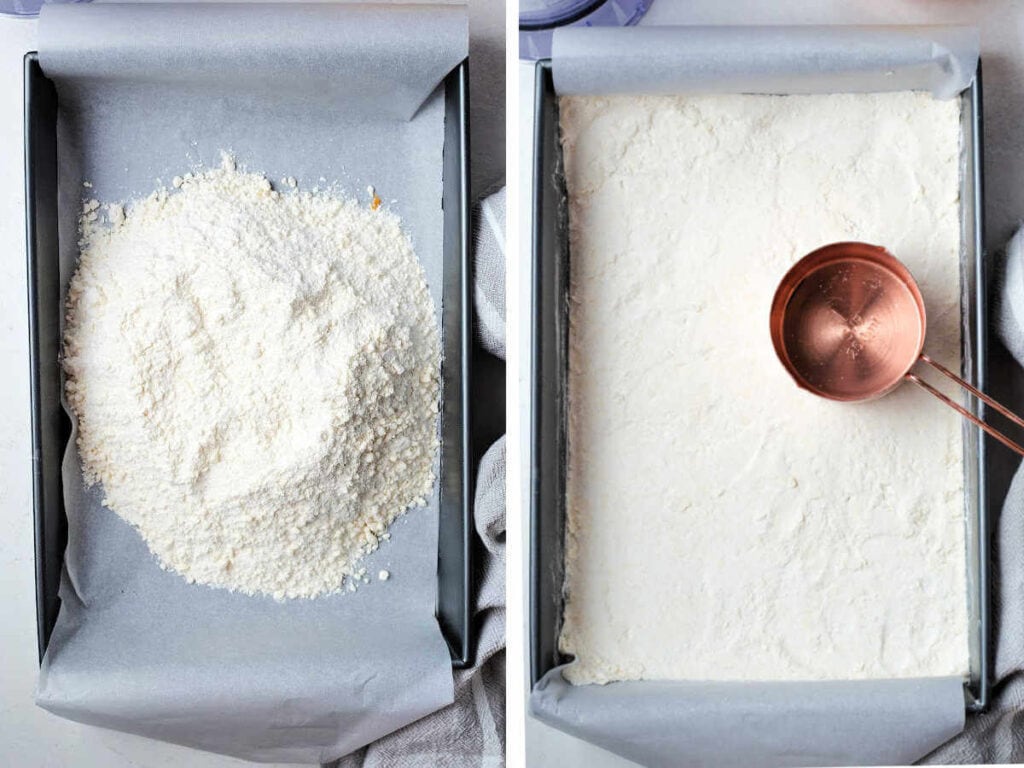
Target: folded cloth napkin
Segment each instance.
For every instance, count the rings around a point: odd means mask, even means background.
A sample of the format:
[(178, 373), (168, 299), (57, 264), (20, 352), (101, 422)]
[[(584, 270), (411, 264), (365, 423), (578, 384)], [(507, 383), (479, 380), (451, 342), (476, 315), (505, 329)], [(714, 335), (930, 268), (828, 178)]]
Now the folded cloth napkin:
[[(477, 557), (474, 614), (477, 642), (473, 668), (455, 672), (455, 703), (369, 745), (333, 764), (338, 768), (499, 768), (505, 764), (505, 444), (504, 436), (487, 450), (478, 469), (474, 509), (475, 527), (486, 552)], [(505, 189), (486, 198), (475, 210), (474, 299), (478, 337), (485, 349), (504, 360), (505, 354), (505, 255)]]
[[(992, 636), (995, 641), (993, 684), (990, 706), (987, 712), (968, 716), (964, 731), (926, 757), (922, 762), (931, 764), (996, 763), (1024, 763), (1024, 471), (1017, 469), (1001, 511), (992, 544), (994, 551), (992, 617)], [(1008, 244), (1005, 255), (1005, 268), (997, 289), (997, 320), (999, 336), (1018, 363), (1024, 366), (1024, 228)]]
[(482, 201), (475, 211), (474, 298), (479, 339), (484, 347), (495, 356), (504, 360), (506, 356), (505, 345), (505, 250), (506, 190), (502, 188)]

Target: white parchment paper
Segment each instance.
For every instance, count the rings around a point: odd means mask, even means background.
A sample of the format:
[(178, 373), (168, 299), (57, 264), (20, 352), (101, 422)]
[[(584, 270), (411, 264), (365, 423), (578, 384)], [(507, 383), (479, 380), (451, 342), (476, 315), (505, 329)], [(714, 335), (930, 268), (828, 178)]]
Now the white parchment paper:
[(636, 681), (574, 687), (563, 679), (560, 667), (550, 670), (536, 685), (530, 699), (532, 713), (543, 721), (646, 766), (707, 766), (711, 768), (742, 768), (760, 766), (908, 765), (963, 729), (965, 715), (962, 679), (950, 678), (868, 681), (842, 681), (769, 683)]
[[(136, 198), (196, 165), (217, 166), (221, 150), (231, 150), (241, 165), (266, 173), (273, 182), (290, 175), (303, 187), (334, 185), (365, 199), (368, 184), (401, 216), (426, 272), (435, 304), (441, 308), (443, 77), (467, 55), (466, 19), (462, 8), (429, 6), (147, 4), (46, 6), (40, 22), (40, 61), (58, 89), (60, 277), (65, 289), (77, 259), (76, 224), (83, 196), (110, 202)], [(364, 562), (370, 575), (387, 568), (392, 578), (363, 585), (357, 592), (283, 603), (186, 583), (176, 573), (162, 571), (137, 532), (101, 504), (101, 488), (84, 489), (73, 441), (64, 459), (64, 487), (69, 533), (58, 620), (40, 671), (37, 703), (70, 719), (254, 760), (324, 762), (346, 754), (453, 701), (451, 659), (435, 617), (438, 515), (436, 489), (428, 507), (411, 510), (391, 527), (392, 538)]]
[(926, 90), (941, 98), (953, 98), (973, 80), (979, 56), (979, 38), (975, 28), (948, 26), (907, 26), (877, 27), (839, 26), (718, 27), (700, 26), (641, 26), (620, 28), (567, 27), (555, 30), (552, 55), (554, 86), (560, 94), (640, 93), (653, 94), (713, 93), (786, 93), (790, 94)]
[[(646, 766), (800, 766), (906, 764), (915, 761), (963, 729), (966, 709), (962, 680), (954, 678), (791, 683), (736, 683), (697, 681), (634, 681), (572, 687), (555, 667), (534, 686), (529, 701), (531, 712), (544, 722)], [(975, 30), (953, 27), (636, 27), (632, 28), (566, 28), (555, 31), (552, 64), (555, 89), (559, 94), (810, 93), (927, 90), (941, 98), (953, 98), (973, 80), (980, 52)]]

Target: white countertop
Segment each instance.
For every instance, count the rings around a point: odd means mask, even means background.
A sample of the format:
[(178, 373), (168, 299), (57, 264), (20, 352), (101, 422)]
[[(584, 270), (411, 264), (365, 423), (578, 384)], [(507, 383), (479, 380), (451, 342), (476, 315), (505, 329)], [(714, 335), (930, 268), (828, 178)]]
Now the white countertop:
[[(0, 177), (7, 181), (0, 197), (0, 369), (0, 540), (0, 604), (4, 608), (0, 626), (0, 763), (23, 768), (74, 766), (112, 768), (122, 766), (212, 768), (255, 764), (67, 721), (36, 707), (32, 701), (37, 669), (32, 498), (30, 480), (29, 370), (25, 262), (22, 59), (25, 52), (36, 49), (36, 21), (0, 17), (0, 113), (8, 116), (0, 120)], [(499, 0), (472, 0), (470, 5), (472, 138), (474, 190), (478, 193), (504, 181), (504, 4)]]
[[(865, 0), (855, 3), (844, 0), (780, 0), (772, 4), (757, 0), (654, 0), (642, 24), (920, 24), (925, 23), (968, 24), (980, 27), (984, 73), (984, 119), (987, 246), (990, 252), (1001, 248), (1024, 217), (1024, 2), (1017, 0)], [(520, 167), (519, 222), (520, 258), (510, 260), (510, 269), (519, 269), (518, 313), (510, 312), (510, 322), (519, 322), (520, 359), (529, 361), (530, 170), (532, 166), (532, 138), (533, 78), (532, 65), (521, 64), (519, 93)], [(527, 766), (557, 766), (561, 768), (627, 768), (635, 764), (526, 717)], [(519, 366), (518, 396), (520, 403), (529, 404), (528, 364)], [(528, 519), (528, 472), (520, 475), (523, 520)], [(509, 407), (508, 413), (520, 413), (522, 435), (529, 435), (529, 410)], [(528, 467), (528, 445), (524, 439), (519, 446), (522, 466)], [(528, 551), (524, 530), (524, 551)]]
[[(22, 55), (35, 47), (35, 22), (0, 18), (0, 101), (7, 116), (0, 124), (0, 174), (8, 181), (0, 199), (0, 325), (0, 473), (0, 593), (4, 616), (0, 631), (0, 752), (11, 766), (172, 766), (185, 762), (191, 767), (240, 765), (244, 763), (62, 720), (35, 707), (32, 698), (37, 666), (36, 655), (30, 464), (28, 368), (25, 286), (22, 114)], [(981, 26), (985, 79), (986, 190), (988, 198), (988, 243), (994, 248), (1005, 242), (1024, 215), (1024, 154), (1019, 137), (1024, 121), (1024, 3), (1017, 0), (868, 0), (856, 3), (840, 0), (782, 0), (777, 3), (741, 0), (655, 0), (645, 23), (924, 23), (971, 23)], [(634, 765), (527, 718), (528, 765), (566, 768), (622, 768)], [(470, 14), (475, 36), (471, 43), (474, 111), (501, 107), (504, 87), (498, 77), (487, 77), (481, 58), (499, 62), (499, 1), (474, 3)], [(498, 180), (504, 145), (497, 133), (484, 132), (480, 142), (474, 126), (474, 157), (487, 143), (496, 149), (485, 162), (474, 162), (474, 176), (481, 186)], [(532, 69), (522, 67), (520, 96), (521, 166), (528, 175), (532, 113)], [(518, 323), (528, 322), (528, 280), (520, 280)], [(521, 259), (510, 259), (510, 269), (529, 269), (528, 237), (521, 236)], [(528, 213), (528, 181), (520, 189), (520, 209)], [(519, 232), (529, 233), (529, 221), (522, 218)], [(524, 393), (526, 382), (521, 374), (519, 384)], [(529, 415), (519, 410), (525, 426)], [(481, 74), (485, 87), (476, 89)]]

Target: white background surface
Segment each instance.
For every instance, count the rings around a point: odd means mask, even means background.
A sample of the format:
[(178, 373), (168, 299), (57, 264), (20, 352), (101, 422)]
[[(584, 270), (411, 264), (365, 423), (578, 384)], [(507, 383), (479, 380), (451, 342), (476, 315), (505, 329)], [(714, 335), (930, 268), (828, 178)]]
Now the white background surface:
[[(30, 433), (24, 215), (22, 58), (25, 52), (36, 49), (36, 21), (0, 17), (0, 177), (4, 182), (0, 196), (0, 607), (0, 765), (24, 768), (78, 766), (82, 768), (127, 766), (207, 768), (245, 765), (249, 763), (66, 721), (34, 706), (33, 697), (37, 668), (32, 501), (30, 482)], [(504, 107), (505, 103), (504, 4), (499, 0), (472, 0), (470, 9), (473, 188), (477, 194), (502, 182), (504, 175)]]
[[(0, 764), (19, 766), (229, 766), (243, 763), (64, 721), (33, 706), (36, 660), (30, 465), (27, 337), (25, 296), (22, 113), (22, 55), (35, 47), (35, 23), (0, 17), (0, 176), (5, 182), (0, 193), (0, 532), (0, 606)], [(980, 25), (985, 71), (985, 114), (987, 218), (989, 247), (1000, 247), (1024, 215), (1024, 153), (1020, 136), (1024, 122), (1024, 2), (1003, 0), (797, 0), (655, 0), (645, 23), (897, 23), (952, 22)], [(500, 0), (473, 3), (471, 54), (473, 114), (501, 109), (505, 88), (494, 67), (500, 66)], [(510, 257), (511, 323), (519, 323), (509, 339), (518, 338), (520, 358), (510, 364), (510, 414), (519, 414), (518, 436), (528, 423), (528, 412), (521, 408), (529, 367), (522, 365), (528, 318), (529, 220), (523, 217), (518, 224), (519, 258)], [(527, 719), (527, 764), (533, 768), (622, 768), (633, 764)], [(522, 171), (517, 198), (528, 213), (532, 90), (532, 69), (522, 66), (517, 96), (521, 109), (509, 125), (522, 131), (517, 153)], [(480, 128), (474, 124), (474, 186), (478, 191), (499, 180), (503, 143), (499, 133)], [(521, 528), (525, 475), (511, 467), (509, 494), (511, 535)], [(524, 456), (525, 444), (510, 437), (509, 456)], [(524, 617), (524, 611), (510, 609), (510, 616)], [(516, 565), (512, 572), (521, 578), (523, 570)]]
[[(986, 218), (988, 251), (1000, 249), (1024, 216), (1024, 2), (1001, 0), (780, 0), (654, 0), (642, 24), (824, 24), (847, 23), (880, 24), (953, 23), (976, 25), (980, 28), (984, 66), (984, 113)], [(514, 441), (510, 439), (509, 456), (521, 456), (520, 467), (528, 467), (528, 446), (521, 438), (528, 435), (530, 209), (530, 185), (533, 88), (532, 66), (519, 66), (519, 146), (518, 232), (520, 259), (510, 259), (510, 268), (520, 271), (508, 281), (515, 292), (508, 304), (519, 309), (510, 313), (509, 323), (518, 323), (518, 332), (510, 331), (512, 337), (518, 336), (518, 359), (510, 363), (509, 374), (518, 384), (510, 387), (509, 414), (519, 414), (520, 420)], [(635, 764), (548, 727), (526, 715), (526, 765), (531, 767), (586, 768), (626, 768)], [(528, 514), (528, 475), (512, 468), (508, 482), (519, 489), (519, 493), (509, 492), (509, 506), (518, 505), (524, 520)]]

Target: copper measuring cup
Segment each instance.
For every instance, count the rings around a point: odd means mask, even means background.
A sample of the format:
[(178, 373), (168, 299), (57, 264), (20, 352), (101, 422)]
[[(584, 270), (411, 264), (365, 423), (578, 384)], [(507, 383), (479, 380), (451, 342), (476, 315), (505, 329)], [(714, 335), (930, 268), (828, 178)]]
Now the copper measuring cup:
[(1022, 419), (923, 353), (926, 324), (925, 306), (918, 286), (908, 269), (883, 247), (857, 242), (841, 242), (824, 246), (803, 257), (785, 274), (773, 298), (770, 315), (770, 332), (776, 354), (797, 385), (817, 395), (834, 400), (848, 402), (873, 399), (887, 394), (905, 380), (914, 382), (1023, 457), (1024, 448), (927, 383), (911, 370), (918, 361), (924, 362), (1016, 424), (1024, 428)]

